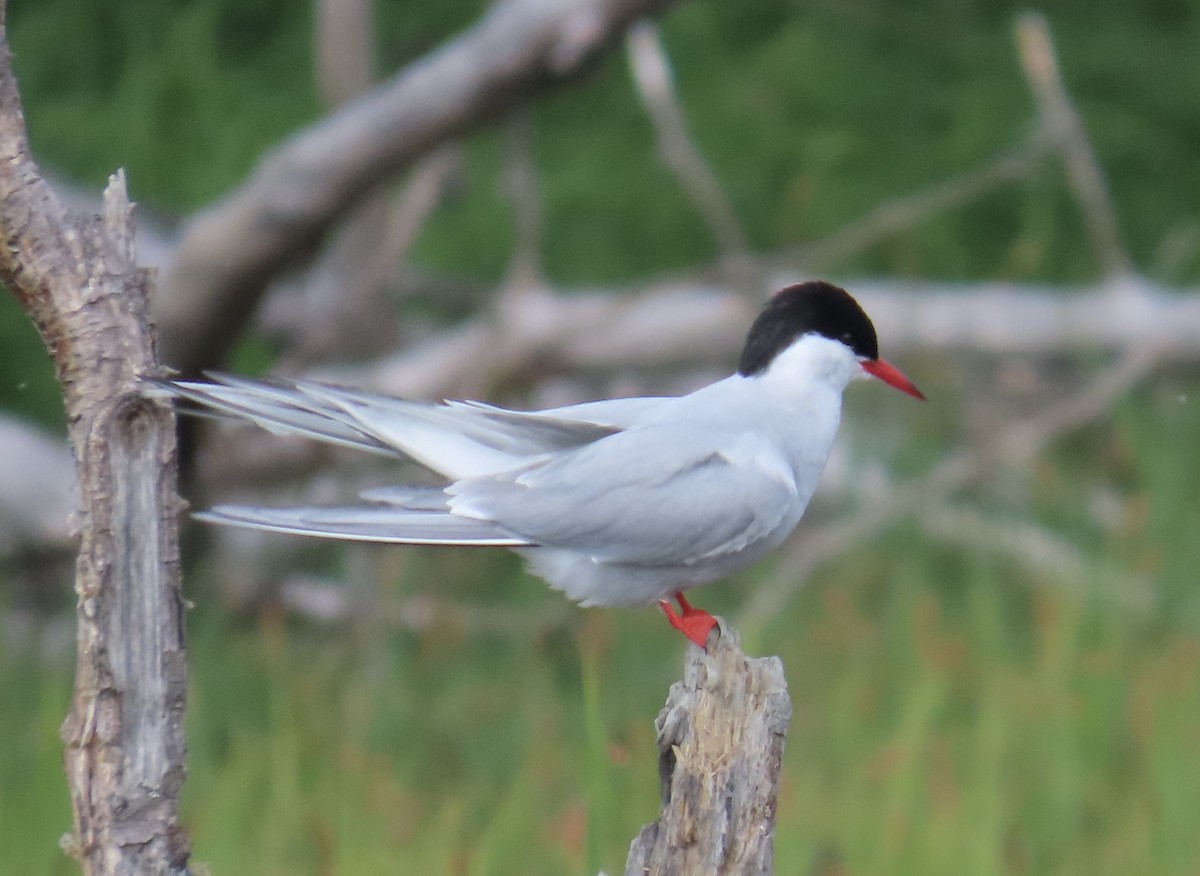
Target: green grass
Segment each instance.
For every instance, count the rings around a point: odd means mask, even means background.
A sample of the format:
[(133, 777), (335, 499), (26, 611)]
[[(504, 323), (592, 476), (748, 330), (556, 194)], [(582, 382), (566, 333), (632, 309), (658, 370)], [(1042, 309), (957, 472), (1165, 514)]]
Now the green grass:
[[(777, 835), (779, 873), (966, 874), (1196, 872), (1200, 859), (1193, 814), (1200, 809), (1200, 635), (1157, 614), (1133, 614), (1098, 595), (1077, 595), (1063, 582), (1032, 578), (1009, 558), (986, 558), (922, 543), (903, 527), (831, 566), (763, 632), (763, 651), (783, 658), (796, 711), (788, 741)], [(682, 643), (653, 612), (581, 612), (566, 631), (539, 634), (537, 620), (556, 611), (560, 597), (525, 579), (509, 583), (532, 620), (510, 634), (324, 632), (266, 617), (251, 626), (230, 622), (203, 599), (191, 622), (190, 772), (185, 809), (198, 860), (220, 874), (375, 873), (580, 874), (619, 870), (629, 841), (656, 812), (658, 793), (652, 720), (680, 666)], [(67, 667), (46, 668), (6, 651), (0, 659), (0, 731), (9, 742), (0, 755), (0, 814), (10, 839), (0, 860), (6, 872), (67, 873), (54, 844), (69, 824), (56, 730), (66, 699)], [(705, 604), (737, 606), (736, 586), (705, 593)], [(1098, 579), (1115, 573), (1108, 557), (1099, 556), (1087, 574)], [(1121, 551), (1148, 547), (1151, 534), (1131, 534)]]
[[(1085, 568), (1069, 579), (1022, 562), (1022, 554), (939, 543), (908, 520), (829, 565), (753, 638), (756, 652), (782, 656), (795, 705), (776, 837), (779, 874), (1193, 874), (1200, 871), (1200, 602), (1196, 585), (1200, 559), (1200, 384), (1182, 367), (1122, 398), (1109, 418), (1060, 442), (1025, 472), (999, 471), (958, 498), (998, 517), (1037, 525), (1081, 550)], [(507, 635), (443, 626), (420, 634), (375, 628), (323, 630), (273, 617), (227, 618), (200, 563), (189, 569), (190, 771), (184, 805), (197, 859), (218, 874), (589, 874), (620, 871), (628, 843), (659, 806), (652, 721), (680, 669), (683, 644), (654, 611), (565, 611), (562, 600), (503, 559), (416, 552), (405, 576), (379, 583), (521, 617)], [(1017, 4), (748, 2), (681, 4), (663, 25), (692, 127), (759, 250), (819, 239), (882, 202), (976, 166), (1023, 134), (1031, 109), (1008, 33)], [(86, 4), (73, 0), (10, 4), (11, 37), (38, 160), (98, 188), (114, 167), (128, 167), (134, 196), (163, 215), (181, 215), (237, 184), (267, 146), (319, 113), (309, 80), (310, 8), (273, 0)], [(1077, 1), (1047, 8), (1070, 86), (1109, 176), (1123, 233), (1139, 266), (1164, 283), (1195, 283), (1200, 274), (1194, 193), (1200, 188), (1200, 78), (1193, 74), (1198, 3), (1096, 4)], [(655, 156), (651, 130), (631, 93), (622, 58), (612, 57), (575, 89), (550, 95), (531, 110), (553, 280), (569, 285), (617, 282), (689, 266), (714, 254), (703, 226)], [(1061, 175), (1051, 166), (1037, 179), (926, 222), (830, 269), (841, 272), (971, 279), (1088, 280), (1098, 271)], [(76, 873), (57, 845), (71, 825), (57, 729), (68, 706), (71, 666), (7, 637), (0, 639), (0, 873)], [(415, 251), (422, 268), (488, 280), (502, 274), (513, 234), (501, 188), (503, 138), (491, 132), (467, 143), (467, 170), (454, 198), (432, 218)], [(903, 474), (920, 473), (970, 437), (947, 363), (929, 356), (920, 381), (934, 402), (923, 408), (852, 399), (844, 440)], [(47, 358), (10, 303), (0, 317), (0, 404), (51, 424), (62, 424)], [(473, 20), (484, 3), (382, 5), (379, 53), (391, 70)], [(731, 618), (767, 566), (698, 597)], [(1135, 588), (1149, 597), (1137, 610), (1122, 595)]]

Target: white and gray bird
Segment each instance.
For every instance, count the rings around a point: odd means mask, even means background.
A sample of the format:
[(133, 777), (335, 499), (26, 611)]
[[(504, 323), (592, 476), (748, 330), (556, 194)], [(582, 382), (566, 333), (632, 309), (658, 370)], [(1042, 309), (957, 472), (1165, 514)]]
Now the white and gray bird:
[(751, 327), (736, 374), (683, 396), (612, 399), (531, 412), (509, 410), (475, 401), (435, 403), (405, 400), (309, 381), (255, 381), (216, 375), (213, 382), (152, 381), (156, 386), (212, 412), (246, 419), (272, 431), (299, 434), (327, 442), (414, 460), (448, 480), (442, 487), (386, 487), (361, 493), (364, 504), (348, 507), (275, 508), (220, 506), (196, 516), (208, 522), (334, 539), (407, 544), (495, 546), (515, 549), (538, 575), (585, 607), (660, 603), (672, 624), (703, 648), (715, 621), (708, 613), (690, 606), (682, 591), (725, 577), (763, 558), (793, 532), (816, 488), (838, 430), (843, 389), (853, 380), (870, 374), (918, 399), (924, 397), (903, 373), (880, 357), (872, 322), (847, 291), (817, 280), (786, 288), (775, 294)]

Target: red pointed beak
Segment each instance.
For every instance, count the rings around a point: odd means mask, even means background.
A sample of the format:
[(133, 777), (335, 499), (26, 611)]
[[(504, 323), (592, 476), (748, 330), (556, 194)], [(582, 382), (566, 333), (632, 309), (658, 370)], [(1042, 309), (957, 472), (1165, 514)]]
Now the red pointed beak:
[(883, 359), (865, 360), (861, 364), (865, 371), (895, 388), (920, 400), (925, 400), (925, 397), (909, 378), (895, 366)]

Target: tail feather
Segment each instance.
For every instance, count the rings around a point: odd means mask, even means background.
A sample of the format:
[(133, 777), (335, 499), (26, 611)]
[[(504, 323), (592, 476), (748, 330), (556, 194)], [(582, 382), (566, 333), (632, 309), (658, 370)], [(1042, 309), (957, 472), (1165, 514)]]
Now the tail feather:
[(489, 521), (460, 517), (449, 513), (368, 506), (331, 508), (267, 508), (244, 506), (218, 506), (210, 510), (194, 515), (197, 519), (212, 523), (283, 533), (344, 540), (399, 544), (520, 547), (529, 546), (531, 542)]
[(389, 505), (409, 510), (449, 512), (448, 502), (450, 498), (443, 487), (424, 487), (408, 485), (390, 485), (361, 490), (358, 495), (368, 502)]
[(492, 406), (452, 401), (441, 404), (403, 400), (302, 381), (295, 385), (308, 396), (340, 409), (361, 431), (383, 443), (396, 448), (436, 472), (453, 479), (490, 474), (527, 464), (549, 453), (583, 446), (621, 430), (610, 426), (543, 415), (537, 412), (510, 411)]
[(198, 405), (197, 412), (245, 419), (273, 432), (296, 434), (335, 444), (392, 456), (402, 454), (451, 480), (489, 474), (526, 465), (552, 452), (585, 445), (621, 430), (617, 427), (534, 412), (516, 412), (479, 404), (412, 401), (309, 381), (250, 380), (223, 374), (210, 374), (213, 383), (148, 379), (149, 385)]
[(251, 382), (219, 375), (220, 384), (185, 381), (169, 381), (147, 378), (147, 382), (176, 397), (182, 398), (199, 406), (193, 413), (245, 419), (276, 434), (296, 434), (325, 442), (381, 454), (394, 455), (395, 449), (360, 427), (340, 409), (318, 404), (285, 385), (267, 382)]

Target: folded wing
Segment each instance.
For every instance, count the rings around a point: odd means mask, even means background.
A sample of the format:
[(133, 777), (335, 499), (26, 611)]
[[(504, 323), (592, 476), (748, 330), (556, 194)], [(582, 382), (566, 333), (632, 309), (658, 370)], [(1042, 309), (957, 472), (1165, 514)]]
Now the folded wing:
[(790, 467), (765, 439), (744, 433), (721, 436), (676, 424), (631, 429), (520, 472), (463, 480), (448, 488), (452, 513), (494, 523), (537, 544), (580, 551), (597, 561), (657, 566), (696, 564), (738, 551), (773, 535), (799, 517), (799, 501)]

